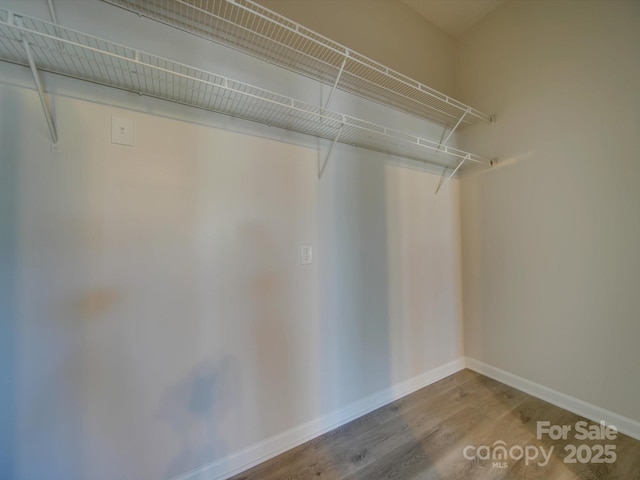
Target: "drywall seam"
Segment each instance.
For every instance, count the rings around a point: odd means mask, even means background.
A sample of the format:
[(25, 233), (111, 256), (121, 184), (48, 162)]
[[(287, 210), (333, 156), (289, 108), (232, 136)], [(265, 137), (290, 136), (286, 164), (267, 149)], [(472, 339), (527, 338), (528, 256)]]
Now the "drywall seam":
[(348, 423), (355, 419), (416, 391), (465, 368), (465, 361), (463, 357), (435, 368), (403, 382), (397, 384), (338, 410), (296, 427), (213, 462), (174, 478), (173, 480), (192, 480), (197, 478), (201, 480), (219, 480), (229, 477), (261, 463), (303, 443), (325, 433)]
[(493, 379), (577, 414), (597, 422), (604, 421), (608, 424), (614, 425), (620, 432), (636, 439), (640, 440), (640, 422), (592, 404), (542, 385), (531, 381), (517, 375), (495, 367), (475, 359), (466, 357), (465, 361), (466, 367)]

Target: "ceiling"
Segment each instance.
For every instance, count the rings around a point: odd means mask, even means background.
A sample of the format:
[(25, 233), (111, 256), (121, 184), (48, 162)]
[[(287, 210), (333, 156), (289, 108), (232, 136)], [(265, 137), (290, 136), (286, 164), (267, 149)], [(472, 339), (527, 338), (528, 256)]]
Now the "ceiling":
[(461, 35), (492, 11), (504, 3), (507, 0), (399, 0), (403, 3), (418, 13), (427, 20), (452, 36), (457, 37)]

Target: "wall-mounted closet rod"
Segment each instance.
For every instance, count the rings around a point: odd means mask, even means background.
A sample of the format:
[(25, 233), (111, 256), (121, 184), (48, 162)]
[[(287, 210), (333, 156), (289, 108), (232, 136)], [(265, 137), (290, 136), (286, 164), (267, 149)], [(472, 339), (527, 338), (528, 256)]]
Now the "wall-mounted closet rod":
[(245, 52), (272, 63), (297, 72), (333, 87), (336, 79), (335, 74), (349, 53), (344, 70), (337, 83), (336, 88), (444, 125), (454, 125), (465, 110), (469, 109), (461, 126), (479, 121), (490, 122), (491, 117), (440, 92), (389, 68), (330, 39), (270, 10), (251, 0), (218, 0), (205, 2), (200, 0), (102, 0), (142, 15)]
[[(387, 128), (364, 120), (327, 110), (285, 96), (167, 59), (91, 36), (65, 27), (0, 8), (0, 58), (4, 61), (14, 62), (31, 68), (53, 142), (58, 140), (53, 112), (40, 80), (40, 71), (64, 75), (219, 113), (241, 118), (329, 140), (333, 145), (326, 158), (330, 159), (336, 142), (445, 167), (447, 172), (456, 167), (463, 157), (466, 163), (455, 171), (460, 174), (470, 162), (485, 169), (491, 165), (486, 159), (430, 140)], [(346, 61), (343, 78), (351, 64)], [(52, 34), (55, 28), (61, 35)]]

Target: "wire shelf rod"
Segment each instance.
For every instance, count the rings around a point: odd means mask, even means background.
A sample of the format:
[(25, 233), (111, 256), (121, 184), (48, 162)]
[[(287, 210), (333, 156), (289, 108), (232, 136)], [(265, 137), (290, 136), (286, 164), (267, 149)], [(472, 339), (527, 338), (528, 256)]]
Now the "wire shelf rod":
[[(481, 157), (429, 140), (397, 131), (363, 120), (304, 103), (290, 97), (256, 87), (252, 85), (92, 36), (45, 21), (14, 13), (0, 7), (0, 59), (24, 65), (31, 64), (28, 56), (19, 46), (25, 40), (39, 69), (211, 111), (242, 118), (306, 134), (371, 150), (452, 168), (454, 159), (465, 159), (481, 168), (488, 168), (491, 163)], [(13, 21), (14, 15), (23, 18), (22, 25), (16, 25)]]
[[(465, 125), (480, 121), (491, 123), (492, 117), (387, 67), (256, 3), (252, 0), (202, 0), (195, 4), (194, 0), (102, 0), (211, 40), (219, 42), (331, 85), (336, 81), (336, 87), (413, 114), (426, 117), (450, 127), (467, 111), (464, 120)], [(348, 58), (344, 74), (341, 80), (337, 74), (344, 59)]]

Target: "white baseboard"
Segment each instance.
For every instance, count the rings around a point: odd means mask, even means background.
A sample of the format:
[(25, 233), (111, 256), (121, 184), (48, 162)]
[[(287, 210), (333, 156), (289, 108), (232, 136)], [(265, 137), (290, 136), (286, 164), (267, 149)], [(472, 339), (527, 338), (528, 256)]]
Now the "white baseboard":
[(563, 393), (536, 383), (514, 374), (492, 366), (472, 358), (466, 357), (465, 361), (466, 367), (493, 379), (565, 409), (596, 422), (604, 421), (608, 424), (614, 425), (620, 432), (636, 439), (640, 440), (640, 422), (618, 414)]
[(345, 424), (353, 420), (461, 370), (465, 368), (465, 358), (460, 358), (405, 381), (351, 404), (344, 408), (318, 418), (263, 441), (192, 471), (174, 478), (173, 480), (219, 480), (227, 478), (243, 471), (278, 455), (305, 442)]

